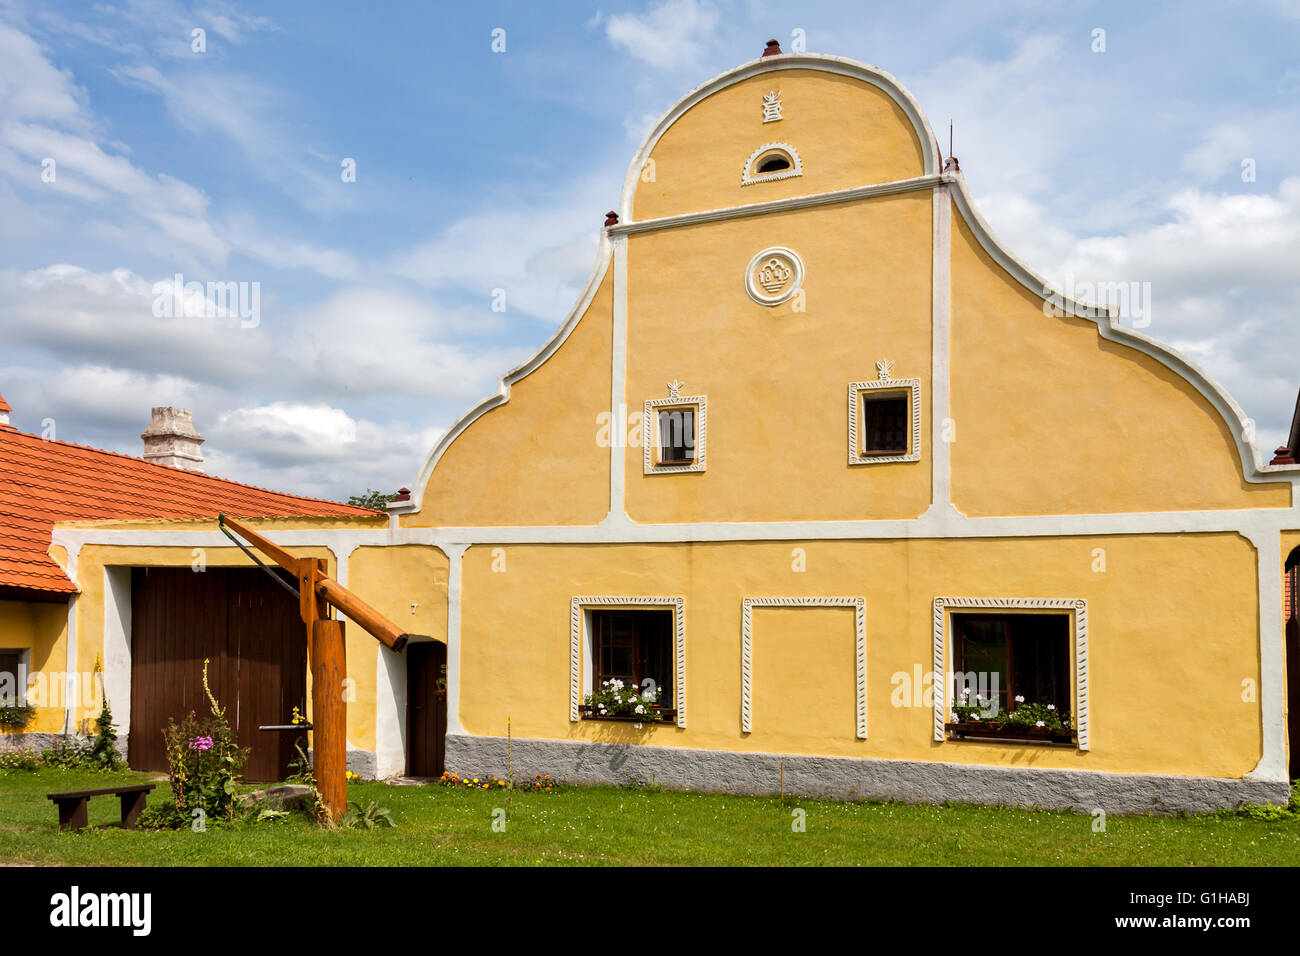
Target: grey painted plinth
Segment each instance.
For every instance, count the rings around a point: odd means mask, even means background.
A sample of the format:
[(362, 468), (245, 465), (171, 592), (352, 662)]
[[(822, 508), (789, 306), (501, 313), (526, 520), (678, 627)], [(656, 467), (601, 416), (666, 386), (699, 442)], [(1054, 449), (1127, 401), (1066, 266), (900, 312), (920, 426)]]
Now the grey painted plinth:
[[(0, 733), (0, 751), (30, 747), (42, 752), (53, 748), (71, 737), (78, 736), (88, 739), (86, 735), (66, 735), (59, 733), (35, 732), (23, 732), (14, 734)], [(128, 757), (128, 734), (120, 734), (115, 741), (115, 747), (125, 762)]]
[[(946, 800), (971, 804), (1044, 807), (1089, 812), (1099, 808), (1109, 813), (1150, 813), (1199, 812), (1247, 803), (1287, 803), (1288, 783), (1219, 778), (980, 766), (941, 762), (805, 756), (515, 738), (510, 744), (514, 778), (521, 781), (541, 772), (568, 782), (594, 784), (658, 783), (668, 788), (764, 796), (778, 792), (782, 761), (787, 794), (838, 799), (889, 799), (912, 803), (940, 803)], [(507, 771), (507, 739), (449, 734), (446, 739), (446, 767), (462, 775), (504, 775)]]
[[(346, 770), (356, 774), (371, 781), (376, 778), (377, 759), (375, 751), (355, 749), (349, 745), (346, 754)], [(308, 760), (314, 765), (314, 748), (307, 748)]]
[[(31, 732), (24, 732), (20, 733), (6, 733), (0, 734), (0, 750), (17, 749), (32, 747), (39, 751), (50, 749), (64, 739), (64, 735), (57, 733)], [(119, 749), (123, 748), (123, 743), (120, 739), (118, 743)]]

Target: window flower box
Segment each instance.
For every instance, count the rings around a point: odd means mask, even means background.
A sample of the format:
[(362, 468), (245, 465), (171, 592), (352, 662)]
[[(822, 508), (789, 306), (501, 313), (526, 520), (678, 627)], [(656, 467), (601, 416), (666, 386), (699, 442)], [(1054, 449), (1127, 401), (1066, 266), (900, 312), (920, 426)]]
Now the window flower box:
[(21, 731), (34, 719), (36, 711), (35, 707), (27, 704), (19, 704), (10, 699), (0, 700), (0, 729)]
[(980, 739), (1017, 740), (1069, 744), (1074, 744), (1078, 740), (1075, 731), (1069, 727), (1054, 729), (1003, 721), (969, 721), (949, 722), (945, 726), (950, 739)]
[(641, 723), (674, 723), (676, 718), (675, 708), (663, 708), (653, 707), (648, 715), (614, 714), (600, 714), (598, 705), (592, 704), (583, 704), (578, 706), (582, 720), (596, 720)]

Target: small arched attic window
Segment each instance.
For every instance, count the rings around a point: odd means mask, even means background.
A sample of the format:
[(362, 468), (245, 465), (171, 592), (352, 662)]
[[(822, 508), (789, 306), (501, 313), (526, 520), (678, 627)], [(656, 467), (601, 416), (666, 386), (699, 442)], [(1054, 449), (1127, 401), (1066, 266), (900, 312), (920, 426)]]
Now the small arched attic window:
[(803, 175), (802, 162), (794, 147), (784, 143), (770, 143), (762, 146), (749, 155), (742, 172), (742, 185), (778, 180)]

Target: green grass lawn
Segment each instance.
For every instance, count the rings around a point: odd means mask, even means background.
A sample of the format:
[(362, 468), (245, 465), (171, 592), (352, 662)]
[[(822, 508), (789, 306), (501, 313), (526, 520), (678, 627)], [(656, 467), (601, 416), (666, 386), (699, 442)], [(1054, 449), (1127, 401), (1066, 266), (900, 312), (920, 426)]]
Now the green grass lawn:
[[(61, 833), (48, 792), (104, 787), (145, 779), (137, 774), (46, 770), (0, 774), (0, 861), (105, 865), (878, 865), (1294, 865), (1300, 862), (1300, 822), (1196, 817), (1110, 816), (1105, 833), (1094, 833), (1090, 815), (966, 806), (939, 807), (792, 799), (761, 798), (578, 786), (550, 793), (515, 793), (509, 804), (505, 793), (366, 783), (350, 786), (349, 798), (364, 803), (373, 799), (392, 811), (397, 829), (327, 830), (304, 819), (208, 828), (207, 832), (132, 832), (100, 825), (118, 821), (118, 799), (103, 796), (90, 800), (90, 829)], [(492, 831), (494, 808), (508, 808), (506, 833)], [(794, 807), (806, 812), (806, 832), (792, 832)], [(156, 801), (168, 793), (165, 781), (150, 797)]]

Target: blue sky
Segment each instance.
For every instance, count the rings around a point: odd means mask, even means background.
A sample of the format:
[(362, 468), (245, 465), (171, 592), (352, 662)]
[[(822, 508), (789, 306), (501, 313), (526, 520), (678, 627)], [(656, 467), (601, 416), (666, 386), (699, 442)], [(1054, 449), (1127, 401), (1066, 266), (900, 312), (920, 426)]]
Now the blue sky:
[[(892, 72), (914, 93), (946, 146), (949, 118), (962, 168), (986, 218), (1011, 249), (1049, 277), (1151, 282), (1151, 334), (1180, 348), (1224, 383), (1255, 421), (1267, 449), (1282, 440), (1300, 382), (1292, 350), (1300, 232), (1300, 0), (1183, 3), (737, 3), (684, 0), (642, 4), (222, 3), (0, 3), (0, 388), (24, 431), (52, 420), (61, 439), (135, 453), (152, 404), (192, 406), (212, 473), (279, 489), (332, 496), (411, 483), (429, 446), (508, 369), (543, 343), (567, 312), (591, 269), (603, 212), (615, 205), (630, 156), (655, 119), (687, 90), (802, 30), (809, 50), (860, 59)], [(186, 280), (259, 283), (260, 324), (242, 329), (234, 318), (156, 318), (152, 287), (180, 273)], [(506, 290), (506, 312), (490, 309), (496, 288)], [(356, 160), (356, 182), (340, 177), (344, 160)], [(495, 28), (505, 30), (505, 52), (491, 50)], [(193, 30), (205, 30), (206, 50), (193, 51)], [(52, 157), (57, 176), (45, 183), (42, 162)]]

